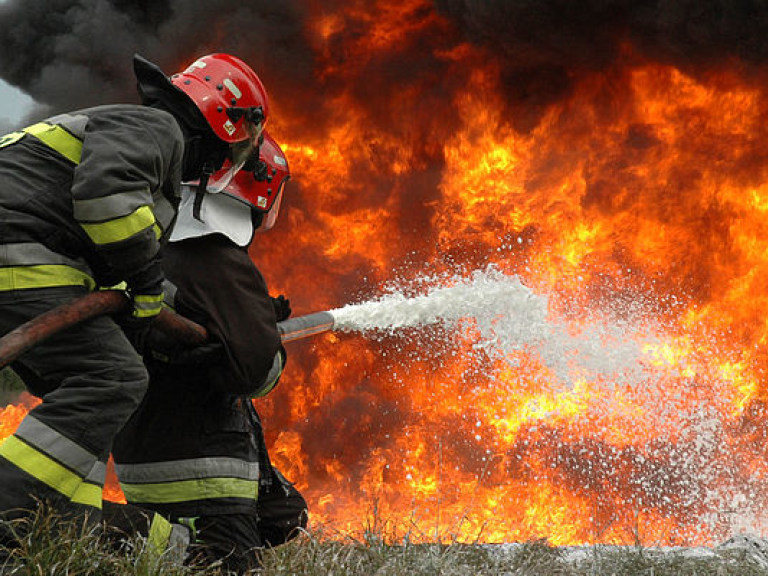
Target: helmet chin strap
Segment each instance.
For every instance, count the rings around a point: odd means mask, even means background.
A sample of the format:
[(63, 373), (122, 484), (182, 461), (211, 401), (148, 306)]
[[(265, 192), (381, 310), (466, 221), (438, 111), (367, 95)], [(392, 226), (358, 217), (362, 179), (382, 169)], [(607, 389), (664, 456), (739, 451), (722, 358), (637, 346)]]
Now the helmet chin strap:
[(202, 223), (201, 213), (201, 209), (203, 201), (205, 195), (210, 177), (214, 172), (214, 168), (211, 161), (206, 161), (203, 165), (200, 179), (196, 189), (193, 207), (193, 217)]

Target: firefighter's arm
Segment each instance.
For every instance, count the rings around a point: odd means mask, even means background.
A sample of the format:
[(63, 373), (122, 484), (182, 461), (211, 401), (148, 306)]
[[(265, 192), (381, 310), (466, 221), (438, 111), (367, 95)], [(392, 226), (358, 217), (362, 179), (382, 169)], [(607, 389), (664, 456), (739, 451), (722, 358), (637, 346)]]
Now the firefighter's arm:
[(134, 300), (136, 317), (153, 317), (161, 310), (163, 273), (157, 256), (160, 232), (154, 213), (153, 193), (167, 185), (168, 181), (179, 177), (183, 143), (181, 132), (175, 120), (168, 114), (147, 108), (139, 108), (133, 113), (113, 113), (97, 115), (89, 119), (84, 136), (81, 162), (75, 170), (72, 188), (74, 216), (90, 240), (109, 271), (111, 282), (125, 281)]
[(210, 369), (211, 379), (218, 388), (231, 394), (263, 395), (275, 387), (285, 364), (286, 356), (282, 346), (273, 305), (263, 278), (250, 259), (246, 250), (238, 247), (222, 236), (213, 235), (170, 243), (166, 246), (164, 259), (169, 277), (178, 288), (175, 300), (176, 310), (206, 327), (212, 341), (222, 343), (222, 361)]
[(255, 398), (264, 397), (272, 391), (278, 383), (284, 369), (287, 357), (284, 347), (281, 345), (274, 358), (272, 367), (261, 385), (251, 392), (250, 395)]

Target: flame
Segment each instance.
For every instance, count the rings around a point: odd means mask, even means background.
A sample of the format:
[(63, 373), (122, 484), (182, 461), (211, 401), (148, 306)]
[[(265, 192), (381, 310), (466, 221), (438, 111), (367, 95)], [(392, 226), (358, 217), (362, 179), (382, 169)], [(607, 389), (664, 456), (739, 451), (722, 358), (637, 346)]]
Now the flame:
[[(281, 226), (254, 257), (274, 286), (288, 294), (303, 313), (377, 295), (395, 282), (410, 290), (421, 275), (462, 274), (492, 264), (549, 298), (551, 321), (566, 324), (572, 339), (585, 338), (595, 322), (616, 326), (637, 350), (637, 373), (603, 373), (572, 366), (567, 387), (534, 350), (519, 350), (478, 365), (471, 334), (409, 331), (373, 339), (351, 334), (325, 336), (289, 349), (290, 365), (272, 399), (259, 403), (272, 444), (273, 459), (308, 497), (314, 522), (357, 534), (372, 515), (416, 540), (452, 539), (493, 542), (545, 537), (555, 544), (658, 542), (674, 544), (713, 543), (748, 525), (752, 532), (766, 532), (763, 412), (765, 356), (768, 195), (762, 144), (765, 92), (730, 69), (699, 78), (673, 66), (640, 60), (628, 45), (612, 70), (575, 81), (567, 98), (545, 108), (530, 130), (518, 130), (514, 118), (528, 113), (507, 104), (498, 60), (467, 44), (434, 52), (449, 69), (467, 71), (462, 89), (447, 94), (439, 109), (456, 111), (456, 123), (445, 133), (407, 97), (420, 86), (416, 80), (389, 94), (413, 105), (403, 111), (411, 132), (376, 123), (354, 94), (356, 74), (375, 59), (405, 39), (381, 33), (391, 25), (386, 15), (369, 21), (368, 38), (345, 39), (345, 17), (339, 14), (317, 26), (318, 46), (339, 41), (350, 53), (344, 67), (328, 67), (323, 72), (341, 84), (332, 99), (343, 110), (322, 139), (304, 143), (306, 133), (286, 120), (277, 130), (288, 151), (297, 184)], [(597, 355), (628, 344), (606, 338), (598, 345)], [(440, 24), (422, 17), (418, 34), (435, 33)], [(400, 22), (420, 6), (412, 1), (400, 10)]]
[[(17, 404), (11, 403), (0, 409), (0, 442), (14, 433), (25, 416), (35, 407), (41, 403), (40, 399), (32, 396), (26, 392), (22, 392), (16, 400)], [(103, 493), (103, 498), (114, 502), (125, 503), (126, 501), (118, 482), (114, 469), (114, 463), (110, 457), (107, 470), (107, 477)]]
[(14, 433), (26, 414), (34, 407), (40, 403), (40, 400), (26, 393), (22, 393), (18, 399), (19, 404), (9, 404), (3, 408), (0, 408), (0, 440), (4, 439)]
[[(423, 278), (460, 277), (492, 264), (548, 298), (548, 319), (571, 343), (586, 343), (577, 355), (563, 348), (560, 369), (554, 370), (535, 346), (492, 356), (473, 348), (473, 327), (406, 329), (390, 335), (330, 334), (288, 346), (288, 367), (276, 392), (255, 404), (263, 416), (273, 461), (308, 498), (312, 523), (357, 536), (371, 526), (385, 526), (392, 539), (497, 542), (547, 537), (553, 544), (713, 544), (739, 530), (768, 535), (766, 434), (768, 309), (768, 162), (764, 150), (765, 87), (735, 66), (699, 73), (639, 57), (627, 43), (613, 64), (600, 73), (574, 74), (566, 95), (541, 104), (509, 96), (502, 55), (464, 41), (450, 44), (451, 26), (424, 0), (410, 0), (372, 11), (367, 3), (348, 2), (343, 13), (315, 7), (306, 32), (315, 52), (316, 80), (325, 90), (311, 124), (283, 112), (294, 94), (272, 92), (271, 132), (284, 146), (293, 173), (278, 226), (255, 243), (251, 253), (275, 294), (286, 293), (298, 315), (375, 297), (393, 286), (416, 292)], [(595, 369), (624, 350), (634, 350), (630, 363)], [(4, 431), (16, 416), (9, 406), (0, 418)], [(432, 63), (418, 72), (409, 73), (413, 62)]]

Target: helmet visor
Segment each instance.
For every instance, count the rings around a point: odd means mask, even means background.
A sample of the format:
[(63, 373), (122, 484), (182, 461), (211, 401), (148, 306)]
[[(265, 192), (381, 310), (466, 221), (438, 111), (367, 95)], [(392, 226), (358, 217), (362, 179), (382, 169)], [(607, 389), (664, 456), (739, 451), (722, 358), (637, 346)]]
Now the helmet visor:
[(274, 225), (278, 217), (283, 194), (283, 190), (281, 189), (274, 201), (272, 206), (269, 211), (263, 215), (262, 223), (256, 231), (257, 232), (269, 231)]
[(210, 193), (218, 193), (224, 190), (231, 182), (235, 175), (239, 172), (254, 153), (254, 145), (258, 140), (248, 139), (230, 145), (230, 151), (231, 161), (230, 165), (223, 168), (210, 175), (206, 189)]

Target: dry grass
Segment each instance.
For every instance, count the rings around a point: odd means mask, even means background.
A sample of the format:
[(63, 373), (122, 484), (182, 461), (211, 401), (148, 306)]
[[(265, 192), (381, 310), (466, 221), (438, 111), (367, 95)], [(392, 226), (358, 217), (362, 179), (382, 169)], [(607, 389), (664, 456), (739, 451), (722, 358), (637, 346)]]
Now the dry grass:
[[(367, 532), (360, 541), (316, 530), (302, 533), (289, 544), (262, 552), (262, 567), (251, 574), (263, 576), (293, 575), (314, 576), (466, 576), (768, 576), (768, 563), (745, 548), (727, 549), (701, 554), (682, 549), (672, 551), (634, 547), (609, 547), (597, 546), (575, 550), (551, 547), (544, 541), (534, 541), (515, 545), (449, 544), (387, 544), (382, 532)], [(194, 569), (175, 564), (168, 559), (151, 557), (141, 539), (129, 540), (118, 550), (106, 543), (96, 531), (79, 527), (50, 515), (38, 514), (29, 521), (15, 526), (21, 536), (21, 546), (13, 550), (0, 548), (2, 575), (37, 576), (222, 576), (218, 568)]]

